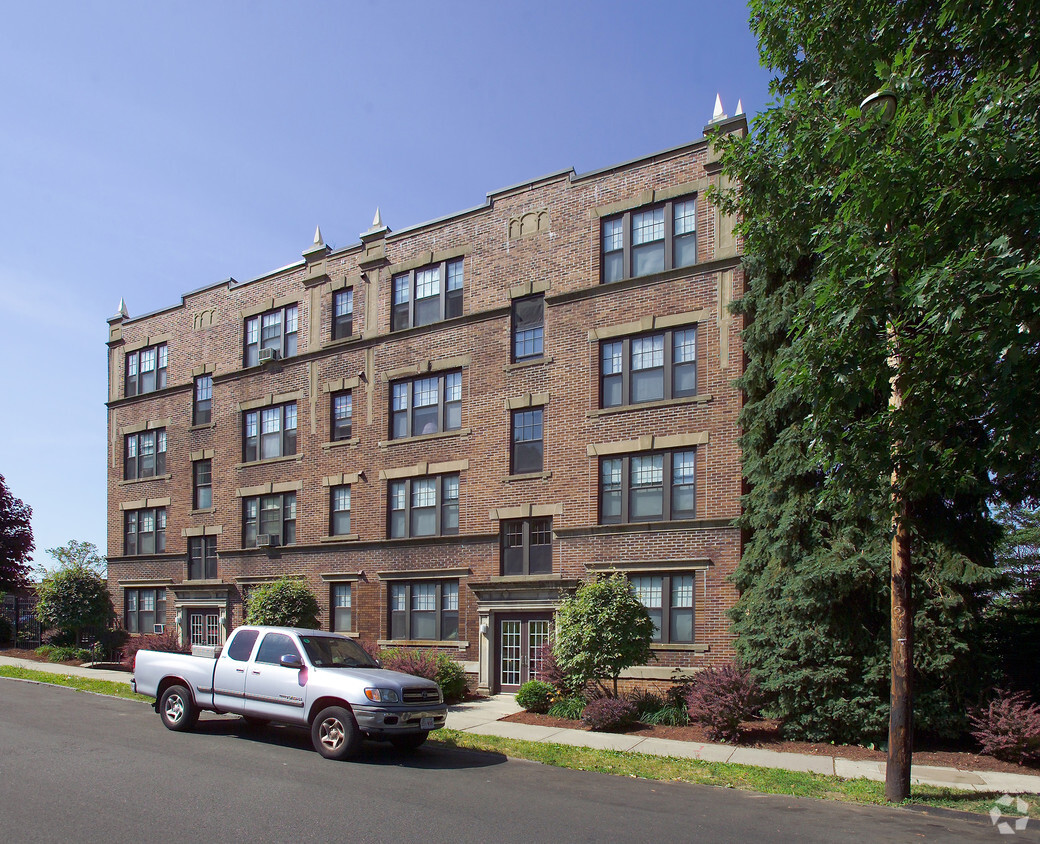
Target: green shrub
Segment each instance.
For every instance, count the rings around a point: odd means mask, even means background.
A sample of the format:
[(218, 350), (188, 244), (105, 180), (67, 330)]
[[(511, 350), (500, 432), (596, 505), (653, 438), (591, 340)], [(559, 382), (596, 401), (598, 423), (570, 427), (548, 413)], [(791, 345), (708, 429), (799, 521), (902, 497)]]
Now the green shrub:
[(425, 678), (438, 682), (446, 703), (456, 703), (464, 697), (466, 690), (466, 680), (464, 668), (448, 655), (432, 651), (391, 648), (379, 653), (379, 658), (385, 668)]
[(592, 701), (586, 706), (581, 716), (581, 721), (595, 731), (614, 731), (627, 729), (636, 722), (638, 714), (636, 707), (632, 701), (624, 698), (602, 697)]
[(320, 610), (317, 599), (304, 582), (299, 579), (286, 576), (273, 581), (261, 584), (250, 592), (246, 622), (252, 625), (265, 625), (306, 628), (313, 629), (317, 627), (317, 621)]
[(579, 720), (588, 702), (582, 696), (575, 696), (573, 697), (565, 697), (557, 699), (553, 702), (548, 711), (549, 715), (554, 717), (572, 720)]
[(5, 643), (11, 640), (13, 631), (13, 627), (10, 621), (5, 617), (0, 615), (0, 643)]
[(515, 696), (517, 703), (526, 710), (535, 713), (543, 714), (548, 712), (552, 702), (553, 686), (549, 683), (536, 680), (526, 682), (522, 685)]
[(467, 687), (465, 671), (461, 664), (447, 655), (438, 653), (437, 658), (438, 666), (435, 679), (441, 688), (446, 703), (457, 703), (465, 697)]
[(36, 648), (34, 652), (39, 656), (44, 657), (49, 657), (50, 653), (54, 650), (54, 646), (49, 644), (45, 645), (41, 645), (40, 647)]
[[(60, 663), (71, 661), (85, 662), (91, 660), (91, 652), (86, 649), (67, 646), (50, 647), (49, 653), (46, 656), (50, 662)], [(37, 649), (37, 654), (42, 649)]]
[(632, 693), (628, 697), (635, 707), (640, 721), (645, 721), (646, 717), (662, 708), (664, 704), (663, 698), (651, 691), (644, 690)]

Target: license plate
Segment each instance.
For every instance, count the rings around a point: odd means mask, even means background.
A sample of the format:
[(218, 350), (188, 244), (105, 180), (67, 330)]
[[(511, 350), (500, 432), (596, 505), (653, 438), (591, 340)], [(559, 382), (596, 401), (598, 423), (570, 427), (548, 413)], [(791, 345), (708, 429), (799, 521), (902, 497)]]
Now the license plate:
[(420, 720), (420, 728), (423, 730), (432, 730), (434, 727), (434, 717), (422, 717)]

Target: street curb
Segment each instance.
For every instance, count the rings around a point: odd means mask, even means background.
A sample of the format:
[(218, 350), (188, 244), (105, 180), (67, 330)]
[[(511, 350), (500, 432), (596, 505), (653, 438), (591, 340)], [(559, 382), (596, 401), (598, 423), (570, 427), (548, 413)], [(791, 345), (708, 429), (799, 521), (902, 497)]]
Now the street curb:
[[(947, 819), (972, 821), (978, 824), (989, 828), (994, 826), (989, 816), (967, 811), (938, 807), (933, 807), (921, 804), (908, 804), (896, 807), (918, 814), (928, 815)], [(1030, 822), (1036, 822), (1036, 818), (1030, 818)]]
[(0, 680), (5, 680), (29, 684), (42, 685), (47, 685), (52, 687), (66, 689), (73, 692), (82, 693), (135, 703), (148, 703), (148, 701), (141, 700), (100, 692), (77, 688), (69, 685), (28, 678), (9, 677), (0, 674)]

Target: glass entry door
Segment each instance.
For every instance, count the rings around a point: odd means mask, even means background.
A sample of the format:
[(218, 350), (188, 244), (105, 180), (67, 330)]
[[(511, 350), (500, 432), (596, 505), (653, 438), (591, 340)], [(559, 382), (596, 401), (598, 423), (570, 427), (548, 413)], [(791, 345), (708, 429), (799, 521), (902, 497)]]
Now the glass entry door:
[(540, 666), (540, 648), (549, 642), (551, 623), (551, 614), (532, 614), (520, 616), (498, 618), (497, 677), (498, 691), (506, 693), (517, 691), (521, 685), (531, 679), (536, 679)]
[(190, 640), (190, 645), (220, 645), (219, 611), (215, 610), (200, 610), (190, 609), (188, 613)]

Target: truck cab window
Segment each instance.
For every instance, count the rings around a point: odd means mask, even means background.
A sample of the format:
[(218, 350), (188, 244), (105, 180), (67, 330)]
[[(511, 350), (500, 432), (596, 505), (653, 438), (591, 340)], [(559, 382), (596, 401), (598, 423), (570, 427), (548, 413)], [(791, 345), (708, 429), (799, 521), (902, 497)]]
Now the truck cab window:
[(238, 661), (248, 661), (259, 632), (255, 630), (239, 630), (233, 637), (228, 647), (227, 652), (229, 658)]
[(254, 662), (279, 665), (282, 655), (293, 655), (300, 659), (300, 654), (289, 636), (279, 633), (271, 632), (264, 637)]

